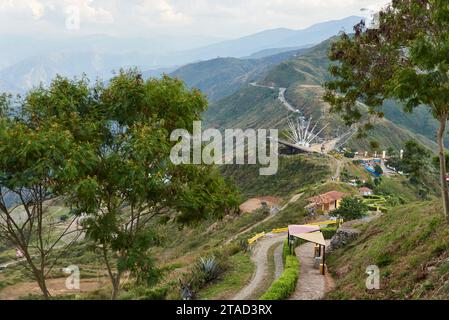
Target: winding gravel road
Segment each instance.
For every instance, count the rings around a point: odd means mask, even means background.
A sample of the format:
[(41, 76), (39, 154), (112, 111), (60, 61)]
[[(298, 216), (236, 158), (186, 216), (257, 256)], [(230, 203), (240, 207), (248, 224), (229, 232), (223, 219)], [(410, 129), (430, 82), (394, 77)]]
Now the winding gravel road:
[[(277, 244), (282, 245), (287, 235), (285, 234), (268, 234), (255, 245), (252, 258), (256, 266), (256, 270), (250, 282), (239, 292), (231, 300), (247, 300), (254, 299), (254, 293), (258, 291), (258, 289), (272, 279), (268, 265), (268, 254), (271, 247)], [(276, 258), (275, 261), (275, 275), (282, 273), (277, 265), (280, 259)], [(281, 264), (282, 262), (282, 252), (281, 254)]]

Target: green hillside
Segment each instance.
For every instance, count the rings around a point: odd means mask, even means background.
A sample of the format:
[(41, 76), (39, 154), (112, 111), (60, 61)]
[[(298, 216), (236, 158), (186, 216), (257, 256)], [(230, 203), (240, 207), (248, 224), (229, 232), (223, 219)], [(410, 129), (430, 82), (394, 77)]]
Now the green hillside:
[[(447, 281), (449, 277), (449, 231), (446, 221), (443, 216), (439, 200), (423, 202), (412, 202), (396, 208), (373, 222), (357, 227), (362, 231), (361, 235), (356, 241), (333, 253), (328, 260), (330, 269), (335, 275), (337, 288), (328, 295), (328, 299), (447, 299), (449, 288)], [(380, 269), (380, 290), (367, 290), (365, 284), (367, 276), (365, 269), (371, 265), (377, 265)]]
[[(211, 105), (204, 115), (206, 124), (211, 127), (224, 128), (271, 128), (286, 129), (287, 125), (286, 120), (290, 112), (278, 101), (278, 91), (265, 88), (248, 86), (234, 94)], [(404, 141), (417, 140), (432, 150), (436, 150), (436, 143), (424, 136), (397, 125), (387, 119), (377, 119), (375, 127), (367, 133), (367, 137), (361, 139), (354, 137), (346, 146), (359, 150), (369, 150), (371, 141), (378, 141), (380, 149), (384, 150), (390, 147), (401, 148)], [(329, 126), (322, 134), (326, 137), (335, 137), (338, 133), (348, 130), (340, 119), (334, 114), (329, 113), (329, 107), (321, 100), (322, 88), (305, 88), (299, 83), (294, 83), (287, 91), (286, 96), (293, 105), (301, 105), (306, 115), (320, 120), (320, 126), (328, 122)]]
[[(438, 127), (438, 123), (432, 116), (427, 108), (423, 107), (416, 108), (413, 113), (409, 113), (402, 110), (402, 108), (397, 108), (391, 107), (395, 104), (389, 100), (385, 105), (385, 107), (381, 110), (385, 113), (385, 117), (395, 123), (406, 128), (409, 128), (415, 132), (420, 134), (428, 138), (434, 142), (436, 138), (436, 134)], [(447, 145), (449, 145), (449, 135), (445, 139)]]
[(278, 99), (278, 92), (267, 88), (248, 86), (230, 96), (210, 105), (209, 109), (204, 113), (204, 119), (208, 126), (222, 128), (275, 128), (282, 124), (288, 113)]
[(321, 157), (297, 155), (296, 156), (280, 157), (278, 173), (273, 176), (259, 176), (259, 165), (244, 165), (222, 166), (222, 173), (226, 176), (233, 179), (246, 198), (261, 196), (276, 196), (285, 197), (298, 191), (306, 186), (315, 184), (327, 179), (331, 174), (329, 164)]
[(230, 58), (220, 58), (189, 64), (174, 71), (170, 75), (178, 78), (184, 81), (188, 86), (197, 88), (207, 95), (209, 101), (214, 101), (232, 94), (251, 82), (263, 78), (275, 66), (283, 61), (291, 59), (306, 49), (292, 49), (287, 51), (286, 50), (279, 52), (273, 51), (273, 53), (259, 58), (249, 57), (246, 59)]
[(171, 75), (181, 79), (186, 82), (189, 86), (198, 88), (207, 95), (209, 100), (214, 100), (231, 94), (236, 91), (244, 84), (260, 75), (260, 70), (261, 64), (259, 60), (245, 60), (233, 58), (218, 58), (216, 59), (192, 64), (182, 67), (171, 74)]
[[(305, 51), (299, 56), (283, 62), (271, 69), (259, 84), (270, 86), (274, 85), (286, 88), (285, 98), (294, 106), (301, 107), (306, 116), (321, 120), (318, 127), (325, 124), (330, 124), (323, 133), (323, 138), (332, 138), (348, 130), (336, 114), (329, 114), (329, 106), (322, 101), (323, 90), (320, 85), (325, 82), (328, 76), (328, 61), (327, 54), (331, 39)], [(278, 101), (278, 90), (245, 85), (242, 89), (231, 95), (216, 102), (212, 102), (204, 117), (209, 126), (223, 128), (227, 127), (242, 128), (278, 128), (282, 130), (286, 128), (286, 119), (290, 112)], [(377, 141), (381, 149), (385, 149), (389, 147), (400, 148), (405, 140), (417, 140), (432, 150), (436, 150), (436, 144), (433, 140), (435, 129), (435, 122), (425, 110), (420, 110), (415, 114), (406, 114), (399, 108), (388, 108), (385, 119), (375, 119), (376, 126), (363, 139), (353, 138), (346, 146), (355, 149), (369, 150), (371, 141)]]
[(265, 83), (275, 83), (279, 86), (288, 88), (293, 84), (298, 83), (316, 85), (320, 85), (328, 78), (328, 70), (329, 62), (327, 55), (331, 39), (324, 42), (312, 48), (306, 50), (299, 56), (297, 58), (288, 60), (281, 63), (270, 71), (264, 80)]

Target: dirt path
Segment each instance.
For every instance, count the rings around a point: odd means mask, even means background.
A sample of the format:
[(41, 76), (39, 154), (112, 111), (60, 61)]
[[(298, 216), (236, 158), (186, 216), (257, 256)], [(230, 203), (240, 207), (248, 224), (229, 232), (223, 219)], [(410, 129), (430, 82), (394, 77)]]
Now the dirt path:
[(281, 198), (272, 196), (266, 196), (264, 197), (258, 197), (249, 199), (243, 203), (239, 206), (240, 212), (243, 214), (250, 213), (259, 209), (263, 208), (263, 203), (267, 203), (268, 207), (275, 208), (277, 208), (279, 204), (282, 200)]
[(251, 232), (251, 231), (263, 223), (268, 221), (274, 217), (279, 211), (279, 209), (274, 209), (276, 210), (272, 210), (272, 211), (268, 217), (258, 222), (238, 233), (233, 236), (223, 243), (226, 245), (229, 244), (243, 234)]
[(298, 193), (300, 194), (293, 195), (291, 198), (281, 209), (282, 210), (286, 209), (289, 205), (296, 202), (302, 197), (304, 193)]
[(332, 177), (332, 181), (339, 182), (341, 181), (341, 173), (343, 170), (345, 165), (348, 163), (352, 162), (352, 159), (345, 158), (339, 159), (338, 158), (331, 155), (326, 155), (335, 162), (335, 173)]
[[(53, 296), (73, 294), (77, 294), (89, 292), (99, 289), (107, 283), (105, 278), (99, 279), (96, 278), (92, 279), (80, 279), (80, 290), (70, 290), (66, 288), (66, 278), (59, 278), (57, 279), (51, 279), (47, 280), (47, 285), (51, 295)], [(37, 295), (42, 294), (38, 286), (35, 282), (25, 282), (9, 286), (0, 291), (0, 300), (15, 300), (26, 296), (30, 294)]]
[(314, 248), (314, 243), (306, 243), (296, 248), (295, 252), (297, 257), (300, 262), (300, 274), (295, 291), (290, 298), (290, 300), (319, 300), (324, 298), (326, 293), (332, 289), (334, 285), (333, 280), (329, 274), (323, 277), (318, 270), (313, 267), (314, 262), (313, 258)]
[(299, 200), (299, 199), (303, 194), (302, 192), (301, 194), (297, 194), (293, 196), (292, 197), (282, 208), (273, 207), (271, 211), (269, 216), (264, 219), (234, 235), (230, 238), (224, 242), (225, 245), (230, 243), (242, 235), (250, 232), (263, 223), (264, 223), (270, 220), (276, 216), (279, 212), (283, 210), (290, 204)]
[(341, 171), (343, 164), (343, 160), (341, 160), (331, 156), (331, 158), (335, 160), (336, 164), (336, 169), (335, 174), (332, 178), (332, 180), (336, 182), (340, 182)]
[[(282, 244), (285, 238), (286, 238), (286, 234), (269, 234), (257, 243), (253, 250), (252, 259), (256, 266), (256, 270), (249, 284), (247, 285), (231, 299), (236, 300), (248, 300), (254, 298), (253, 296), (261, 286), (263, 286), (272, 276), (269, 271), (268, 264), (268, 253), (271, 247), (277, 243)], [(279, 274), (281, 273), (279, 265), (279, 258), (275, 258), (275, 274)], [(282, 252), (281, 254), (281, 264), (282, 262)], [(278, 250), (278, 248), (274, 251)]]

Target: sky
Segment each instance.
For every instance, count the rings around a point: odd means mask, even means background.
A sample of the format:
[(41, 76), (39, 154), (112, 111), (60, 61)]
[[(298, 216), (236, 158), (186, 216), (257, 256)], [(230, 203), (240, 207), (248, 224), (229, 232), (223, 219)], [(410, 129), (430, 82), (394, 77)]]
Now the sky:
[(205, 36), (226, 39), (235, 38), (268, 29), (279, 28), (302, 29), (316, 23), (343, 18), (353, 15), (362, 15), (367, 13), (360, 10), (364, 8), (376, 10), (389, 1), (383, 0), (0, 0), (0, 34), (16, 34), (50, 36), (72, 34), (76, 35), (103, 34), (125, 37), (147, 37), (165, 35)]

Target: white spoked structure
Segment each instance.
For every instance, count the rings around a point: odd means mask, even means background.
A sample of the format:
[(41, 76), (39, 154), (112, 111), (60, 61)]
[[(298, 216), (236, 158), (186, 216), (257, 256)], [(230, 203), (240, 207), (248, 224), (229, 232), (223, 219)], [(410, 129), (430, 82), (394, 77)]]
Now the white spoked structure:
[[(358, 129), (357, 125), (353, 125), (342, 134), (337, 133), (335, 138), (327, 139), (320, 137), (324, 130), (330, 126), (326, 124), (324, 119), (320, 119), (314, 123), (312, 117), (307, 119), (304, 115), (304, 111), (306, 106), (306, 102), (301, 106), (297, 107), (288, 102), (285, 96), (287, 88), (277, 87), (273, 84), (269, 85), (264, 85), (254, 82), (249, 84), (254, 87), (266, 88), (273, 90), (279, 90), (279, 94), (278, 99), (290, 114), (287, 118), (287, 122), (288, 128), (285, 135), (289, 141), (278, 139), (279, 142), (290, 147), (300, 149), (301, 151), (315, 153), (328, 153), (334, 150), (342, 147), (350, 141), (352, 137), (356, 134)], [(299, 86), (305, 89), (321, 89), (322, 85), (304, 84)]]
[(289, 128), (286, 135), (293, 144), (299, 146), (308, 148), (318, 139), (320, 134), (328, 127), (328, 124), (324, 125), (320, 130), (317, 130), (318, 125), (319, 121), (312, 125), (312, 118), (307, 119), (303, 116), (299, 115), (296, 119), (292, 119), (292, 117), (288, 116), (287, 123)]

